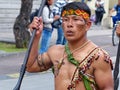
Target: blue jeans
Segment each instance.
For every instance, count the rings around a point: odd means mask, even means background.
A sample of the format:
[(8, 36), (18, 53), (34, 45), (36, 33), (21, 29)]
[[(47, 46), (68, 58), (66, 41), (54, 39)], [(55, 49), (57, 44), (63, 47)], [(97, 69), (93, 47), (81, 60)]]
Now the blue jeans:
[(67, 41), (64, 36), (63, 40), (62, 45), (65, 45)]
[(57, 39), (56, 44), (60, 44), (64, 45), (66, 43), (66, 39), (65, 39), (63, 31), (61, 25), (58, 29), (57, 27)]
[(105, 15), (101, 12), (95, 11), (96, 17), (96, 19), (95, 24), (98, 25), (96, 24), (101, 24), (102, 18), (103, 20), (103, 15)]
[(52, 33), (53, 29), (48, 28), (44, 28), (42, 33), (42, 37), (40, 47), (39, 53), (42, 54), (48, 50), (49, 46)]
[(84, 0), (81, 0), (81, 2), (84, 2)]

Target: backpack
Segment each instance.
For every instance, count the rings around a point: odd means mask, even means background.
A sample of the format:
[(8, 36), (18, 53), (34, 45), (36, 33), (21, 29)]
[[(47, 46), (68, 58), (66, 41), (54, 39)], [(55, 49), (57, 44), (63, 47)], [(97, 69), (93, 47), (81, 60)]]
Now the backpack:
[(37, 8), (35, 11), (31, 13), (30, 18), (30, 22), (32, 22), (33, 18), (38, 15), (39, 10)]
[(60, 19), (53, 21), (52, 26), (54, 28), (60, 28), (58, 27), (62, 24), (61, 23)]

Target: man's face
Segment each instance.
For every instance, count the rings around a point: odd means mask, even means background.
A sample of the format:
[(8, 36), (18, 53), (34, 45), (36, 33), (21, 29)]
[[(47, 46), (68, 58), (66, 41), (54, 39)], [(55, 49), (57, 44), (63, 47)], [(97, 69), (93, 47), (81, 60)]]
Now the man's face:
[[(81, 16), (73, 15), (68, 15), (64, 17), (62, 17), (62, 25), (65, 37), (68, 41), (73, 41), (78, 40), (83, 37), (86, 36), (86, 33), (88, 29), (88, 25), (90, 27), (91, 24), (88, 24), (88, 21), (85, 21)], [(91, 23), (90, 20), (89, 23)]]

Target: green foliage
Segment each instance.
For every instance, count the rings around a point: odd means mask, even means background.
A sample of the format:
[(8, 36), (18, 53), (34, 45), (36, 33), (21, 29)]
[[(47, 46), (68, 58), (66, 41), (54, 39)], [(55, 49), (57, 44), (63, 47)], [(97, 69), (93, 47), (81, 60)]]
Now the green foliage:
[(27, 48), (16, 48), (15, 44), (6, 43), (0, 42), (0, 50), (7, 52), (22, 52), (27, 50)]

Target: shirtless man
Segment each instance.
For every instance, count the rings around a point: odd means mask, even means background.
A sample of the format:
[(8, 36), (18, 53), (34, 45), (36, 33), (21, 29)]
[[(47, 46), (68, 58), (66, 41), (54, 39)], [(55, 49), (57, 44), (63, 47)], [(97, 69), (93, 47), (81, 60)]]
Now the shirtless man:
[(62, 14), (61, 13), (62, 19), (62, 25), (65, 37), (67, 39), (68, 43), (65, 45), (55, 45), (50, 47), (47, 52), (41, 55), (38, 55), (39, 39), (40, 39), (43, 26), (42, 18), (35, 17), (33, 21), (30, 26), (30, 28), (35, 28), (37, 29), (35, 38), (34, 39), (32, 47), (29, 58), (27, 64), (27, 71), (30, 72), (40, 72), (53, 68), (53, 72), (55, 76), (54, 78), (55, 84), (55, 90), (113, 90), (114, 84), (113, 86), (112, 69), (112, 64), (109, 56), (106, 51), (105, 51), (96, 45), (91, 41), (87, 38), (87, 32), (90, 28), (91, 27), (91, 23), (90, 18), (91, 12), (89, 8), (85, 3), (77, 2), (72, 2), (63, 7)]

